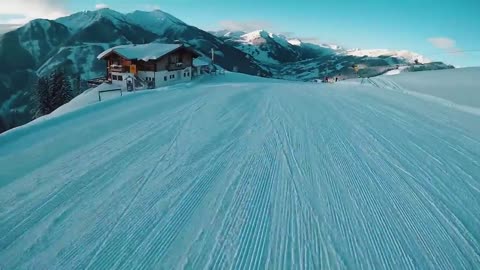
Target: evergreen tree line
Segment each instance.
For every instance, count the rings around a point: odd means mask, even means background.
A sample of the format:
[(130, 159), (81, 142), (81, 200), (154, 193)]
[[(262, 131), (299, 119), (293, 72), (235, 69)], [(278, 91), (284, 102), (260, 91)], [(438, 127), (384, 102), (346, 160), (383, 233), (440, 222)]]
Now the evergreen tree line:
[(55, 110), (59, 107), (67, 103), (73, 99), (74, 95), (70, 81), (63, 71), (57, 70), (48, 75), (40, 78), (37, 83), (35, 96), (36, 98), (36, 107), (35, 118), (45, 115), (49, 114)]
[[(79, 74), (71, 80), (62, 70), (57, 70), (48, 75), (40, 78), (39, 78), (33, 92), (32, 100), (34, 107), (32, 111), (33, 119), (49, 114), (59, 107), (68, 102), (75, 96), (81, 93), (82, 82)], [(0, 133), (8, 130), (24, 123), (29, 120), (28, 114), (13, 110), (0, 113)]]

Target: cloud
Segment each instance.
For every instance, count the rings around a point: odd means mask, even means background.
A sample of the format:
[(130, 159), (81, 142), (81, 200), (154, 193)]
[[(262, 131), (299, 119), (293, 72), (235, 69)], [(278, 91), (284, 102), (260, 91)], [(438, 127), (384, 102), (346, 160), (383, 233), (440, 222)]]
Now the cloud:
[(20, 25), (10, 24), (0, 24), (0, 35), (13, 30), (19, 27), (20, 27)]
[[(11, 24), (24, 24), (29, 21), (36, 18), (55, 19), (67, 15), (66, 6), (67, 0), (30, 0), (26, 1), (22, 0), (14, 0), (16, 1), (11, 1), (7, 4), (5, 3), (0, 6), (0, 23)], [(8, 18), (6, 19), (2, 19), (2, 15)]]
[(456, 46), (456, 41), (450, 38), (444, 37), (434, 37), (427, 39), (434, 47), (444, 50), (449, 53), (455, 54), (459, 54), (463, 51), (462, 50)]
[(108, 5), (103, 3), (100, 3), (95, 5), (95, 9), (98, 9), (96, 10), (100, 9), (104, 9), (109, 7)]
[(297, 38), (296, 34), (293, 32), (279, 32), (278, 34), (282, 35), (289, 38)]
[(268, 29), (272, 27), (272, 26), (269, 22), (263, 21), (240, 21), (226, 20), (219, 23), (221, 28), (226, 30), (233, 31), (243, 31), (248, 32), (263, 29)]
[(151, 11), (160, 10), (160, 6), (158, 5), (144, 5), (142, 9), (143, 10), (147, 11)]
[(428, 41), (434, 46), (438, 48), (444, 49), (448, 49), (455, 48), (456, 44), (456, 41), (452, 39), (444, 37), (437, 37), (433, 38), (429, 38)]

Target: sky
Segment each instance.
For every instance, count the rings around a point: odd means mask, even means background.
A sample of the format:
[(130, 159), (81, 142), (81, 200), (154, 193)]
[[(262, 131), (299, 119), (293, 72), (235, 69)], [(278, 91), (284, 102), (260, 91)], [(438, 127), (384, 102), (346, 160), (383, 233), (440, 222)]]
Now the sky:
[(422, 54), (433, 60), (443, 61), (458, 67), (471, 66), (480, 66), (480, 0), (313, 0), (148, 0), (0, 0), (0, 25), (0, 30), (12, 24), (21, 24), (33, 18), (46, 18), (53, 19), (79, 11), (108, 7), (121, 12), (161, 9), (190, 24), (205, 30), (218, 30), (222, 29), (250, 31), (262, 29), (299, 38), (305, 41), (336, 44), (348, 48), (377, 49), (404, 49)]

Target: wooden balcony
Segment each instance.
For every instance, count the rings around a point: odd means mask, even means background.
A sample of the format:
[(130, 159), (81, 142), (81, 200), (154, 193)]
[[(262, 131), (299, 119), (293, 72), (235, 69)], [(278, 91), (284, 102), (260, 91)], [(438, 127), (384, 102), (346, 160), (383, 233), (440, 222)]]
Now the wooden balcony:
[(169, 71), (182, 70), (186, 68), (185, 64), (181, 62), (177, 62), (179, 63), (171, 63), (167, 65), (167, 70)]
[(111, 72), (126, 73), (130, 72), (130, 67), (128, 66), (123, 66), (113, 65), (109, 67), (108, 68), (109, 72)]

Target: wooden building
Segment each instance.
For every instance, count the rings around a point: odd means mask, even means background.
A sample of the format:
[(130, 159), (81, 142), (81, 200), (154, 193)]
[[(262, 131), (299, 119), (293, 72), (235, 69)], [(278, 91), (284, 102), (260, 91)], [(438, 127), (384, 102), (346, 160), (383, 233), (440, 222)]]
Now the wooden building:
[(120, 87), (130, 90), (136, 89), (153, 88), (192, 80), (192, 73), (193, 59), (200, 55), (192, 49), (181, 44), (172, 44), (150, 43), (151, 44), (133, 45), (124, 45), (111, 48), (100, 54), (97, 58), (106, 61), (106, 75), (108, 80)]

